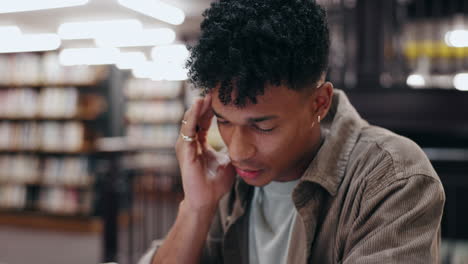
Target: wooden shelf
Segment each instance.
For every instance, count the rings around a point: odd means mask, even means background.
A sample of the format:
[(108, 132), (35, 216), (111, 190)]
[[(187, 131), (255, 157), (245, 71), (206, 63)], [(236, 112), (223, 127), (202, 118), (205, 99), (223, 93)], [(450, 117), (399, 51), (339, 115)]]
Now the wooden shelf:
[[(32, 181), (21, 181), (9, 180), (1, 179), (0, 181), (0, 185), (38, 185), (41, 183), (37, 181), (36, 180)], [(37, 178), (39, 177), (34, 177)]]
[(176, 126), (180, 126), (181, 122), (182, 119), (181, 119), (177, 121), (173, 121), (169, 120), (165, 121), (161, 121), (153, 120), (155, 121), (139, 120), (131, 120), (127, 118), (126, 117), (126, 122), (127, 124), (142, 125), (153, 125), (157, 126), (161, 125)]
[(88, 155), (93, 154), (94, 151), (90, 149), (88, 150), (86, 149), (78, 151), (56, 151), (36, 150), (31, 150), (11, 149), (0, 149), (0, 154), (4, 153), (5, 154), (34, 154), (55, 155)]
[(138, 96), (132, 97), (126, 96), (125, 98), (127, 102), (131, 102), (132, 103), (137, 102), (135, 103), (142, 102), (156, 102), (154, 103), (161, 102), (180, 101), (180, 95), (175, 96), (177, 97), (166, 97), (168, 98), (160, 97), (136, 97)]
[(0, 180), (0, 186), (3, 185), (27, 185), (31, 186), (52, 187), (57, 187), (67, 189), (88, 189), (93, 187), (95, 183), (80, 184), (76, 184), (56, 183), (46, 183), (35, 181), (37, 182), (28, 182), (12, 181)]
[(183, 199), (184, 195), (182, 191), (170, 190), (172, 191), (166, 191), (150, 189), (143, 190), (140, 188), (134, 191), (134, 198), (139, 200), (158, 201), (167, 201), (176, 203), (180, 203)]
[(174, 153), (175, 151), (175, 144), (174, 142), (174, 146), (167, 146), (155, 147), (157, 146), (152, 147), (134, 146), (132, 144), (131, 148), (133, 151), (134, 152), (155, 152), (160, 153), (158, 152), (170, 153)]
[(94, 185), (94, 183), (80, 184), (75, 184), (57, 183), (38, 183), (34, 185), (39, 185), (43, 187), (55, 187), (73, 189), (83, 189), (92, 188)]
[(73, 117), (43, 117), (37, 116), (39, 117), (0, 117), (0, 121), (13, 121), (11, 122), (18, 121), (93, 121), (96, 119), (91, 118), (75, 116)]
[(0, 89), (6, 89), (25, 88), (34, 88), (38, 89), (43, 88), (50, 88), (48, 87), (55, 88), (67, 87), (86, 88), (94, 88), (98, 86), (99, 86), (100, 82), (93, 82), (89, 83), (74, 83), (76, 84), (70, 83), (57, 83), (49, 84), (45, 83), (35, 84), (0, 84)]
[(20, 211), (16, 212), (0, 211), (0, 225), (4, 225), (20, 227), (58, 231), (89, 233), (100, 233), (103, 229), (103, 224), (101, 219), (96, 217), (80, 216), (67, 216), (55, 215), (39, 212), (30, 212)]

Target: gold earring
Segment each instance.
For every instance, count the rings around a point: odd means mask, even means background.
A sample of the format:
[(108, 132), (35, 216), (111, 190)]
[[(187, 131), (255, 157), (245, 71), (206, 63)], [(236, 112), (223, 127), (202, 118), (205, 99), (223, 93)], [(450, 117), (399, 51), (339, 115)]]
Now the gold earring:
[[(318, 122), (320, 125), (321, 118), (319, 114), (318, 118)], [(315, 125), (315, 120), (312, 124), (312, 127), (316, 126)]]

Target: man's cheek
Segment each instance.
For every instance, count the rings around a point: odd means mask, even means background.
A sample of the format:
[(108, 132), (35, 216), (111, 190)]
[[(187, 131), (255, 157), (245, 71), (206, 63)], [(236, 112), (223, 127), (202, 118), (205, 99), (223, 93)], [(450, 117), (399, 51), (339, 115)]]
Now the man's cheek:
[[(217, 129), (218, 135), (215, 136), (215, 137), (219, 135), (220, 139), (221, 137), (222, 142), (225, 146), (229, 146), (229, 141), (228, 143), (226, 129), (219, 125), (217, 125)], [(215, 131), (214, 133), (216, 133)]]

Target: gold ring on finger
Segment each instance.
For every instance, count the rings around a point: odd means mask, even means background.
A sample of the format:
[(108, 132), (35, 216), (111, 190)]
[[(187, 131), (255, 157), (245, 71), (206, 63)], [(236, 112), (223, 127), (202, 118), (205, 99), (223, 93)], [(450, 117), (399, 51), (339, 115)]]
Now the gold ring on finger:
[(196, 136), (191, 137), (189, 136), (184, 135), (182, 132), (180, 134), (183, 140), (183, 141), (187, 142), (191, 142), (195, 141), (196, 137)]

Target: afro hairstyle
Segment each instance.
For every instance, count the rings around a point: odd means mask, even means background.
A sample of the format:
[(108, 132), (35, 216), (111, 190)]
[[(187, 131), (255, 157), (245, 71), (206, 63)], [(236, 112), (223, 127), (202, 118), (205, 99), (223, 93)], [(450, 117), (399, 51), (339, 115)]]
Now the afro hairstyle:
[[(299, 91), (318, 81), (327, 69), (330, 41), (326, 13), (314, 0), (221, 0), (213, 3), (203, 14), (204, 19), (201, 25), (201, 35), (197, 45), (190, 47), (191, 53), (186, 65), (189, 71), (189, 81), (193, 83), (195, 87), (202, 89), (202, 94), (207, 94), (219, 85), (219, 99), (224, 105), (231, 104), (241, 107), (247, 103), (247, 99), (253, 103), (257, 103), (256, 97), (264, 93), (265, 84), (280, 85), (286, 85), (289, 89)], [(235, 98), (231, 98), (231, 94), (235, 94)]]

